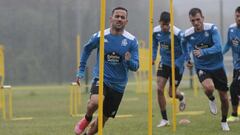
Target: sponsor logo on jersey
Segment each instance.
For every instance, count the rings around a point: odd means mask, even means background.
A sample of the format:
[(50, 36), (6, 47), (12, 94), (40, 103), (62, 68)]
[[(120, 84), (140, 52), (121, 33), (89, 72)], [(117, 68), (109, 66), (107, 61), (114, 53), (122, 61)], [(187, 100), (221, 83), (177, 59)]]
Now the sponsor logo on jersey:
[(202, 49), (212, 47), (208, 44), (201, 43), (201, 44), (196, 45), (196, 48)]
[(121, 62), (122, 61), (122, 57), (118, 54), (115, 52), (110, 52), (112, 53), (107, 53), (105, 56), (105, 60), (110, 63), (113, 64), (117, 64)]
[(235, 46), (238, 46), (240, 42), (240, 39), (236, 37), (232, 40), (232, 44)]

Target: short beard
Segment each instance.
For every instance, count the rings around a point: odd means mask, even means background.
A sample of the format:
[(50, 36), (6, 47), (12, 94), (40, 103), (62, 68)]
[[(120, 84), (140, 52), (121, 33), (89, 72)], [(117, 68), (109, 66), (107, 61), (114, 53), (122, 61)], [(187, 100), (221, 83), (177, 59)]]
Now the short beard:
[(116, 31), (118, 32), (122, 32), (123, 31), (125, 27), (118, 28), (113, 26), (112, 28)]
[(237, 23), (237, 27), (240, 28), (240, 23)]

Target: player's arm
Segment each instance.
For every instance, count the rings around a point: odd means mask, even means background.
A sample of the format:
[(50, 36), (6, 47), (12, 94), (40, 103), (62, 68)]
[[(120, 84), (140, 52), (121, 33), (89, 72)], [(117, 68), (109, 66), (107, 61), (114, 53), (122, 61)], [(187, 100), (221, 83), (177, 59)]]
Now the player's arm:
[(229, 50), (231, 46), (230, 37), (230, 30), (228, 30), (228, 33), (227, 42), (223, 48), (222, 53), (223, 51), (223, 54), (227, 53)]
[(222, 51), (221, 46), (221, 42), (220, 35), (216, 26), (213, 26), (212, 30), (212, 34), (213, 46), (209, 48), (201, 49), (200, 50), (200, 55), (199, 57), (212, 54), (218, 53)]
[(136, 39), (135, 39), (130, 50), (130, 52), (126, 52), (125, 57), (125, 61), (129, 69), (133, 71), (137, 71), (139, 67), (139, 61), (138, 44)]
[(158, 47), (158, 42), (156, 38), (156, 34), (153, 33), (153, 37), (152, 35), (153, 39), (153, 43), (152, 47), (153, 51), (152, 58), (152, 63), (154, 66), (157, 55)]
[(85, 44), (81, 55), (80, 62), (79, 70), (77, 72), (76, 77), (76, 81), (78, 84), (79, 86), (80, 84), (80, 79), (83, 79), (84, 78), (85, 70), (87, 62), (88, 59), (93, 49), (97, 48), (97, 45), (99, 41), (99, 37), (98, 39), (97, 34), (94, 34), (89, 41)]
[(184, 38), (184, 34), (181, 38), (181, 44), (183, 53), (185, 58), (186, 66), (190, 69), (193, 67), (193, 63), (191, 62), (190, 51), (189, 45), (190, 46), (188, 42), (187, 43), (187, 39), (185, 36)]
[(191, 61), (190, 52), (189, 43), (187, 42), (187, 38), (183, 36), (182, 35), (181, 42), (182, 50), (185, 57), (185, 60), (186, 62)]

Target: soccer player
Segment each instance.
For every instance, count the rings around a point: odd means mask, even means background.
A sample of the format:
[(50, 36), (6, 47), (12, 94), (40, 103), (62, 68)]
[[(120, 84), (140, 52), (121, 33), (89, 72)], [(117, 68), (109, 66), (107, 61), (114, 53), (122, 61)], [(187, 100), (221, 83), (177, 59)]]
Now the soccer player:
[[(157, 72), (157, 98), (159, 106), (161, 111), (162, 119), (158, 125), (156, 126), (159, 127), (163, 127), (169, 125), (169, 122), (167, 117), (166, 104), (166, 100), (164, 94), (164, 88), (169, 78), (170, 78), (169, 89), (169, 96), (172, 97), (171, 66), (171, 41), (170, 36), (171, 38), (170, 31), (170, 16), (169, 12), (162, 12), (160, 16), (159, 25), (154, 28), (153, 37), (153, 63), (154, 65), (157, 56), (158, 46), (160, 46), (161, 61), (160, 61)], [(176, 90), (179, 85), (181, 81), (184, 69), (184, 55), (182, 49), (181, 41), (183, 34), (180, 29), (174, 26), (174, 43), (175, 49), (174, 47), (175, 55), (175, 72), (176, 79), (175, 77), (175, 82)], [(176, 91), (176, 98), (178, 98), (180, 102), (179, 106), (179, 110), (182, 111), (185, 109), (185, 101), (184, 94), (179, 92), (180, 91)]]
[[(128, 70), (137, 71), (139, 67), (138, 48), (138, 43), (136, 38), (131, 34), (125, 30), (125, 26), (127, 25), (128, 21), (128, 10), (122, 7), (117, 7), (112, 10), (112, 14), (110, 17), (110, 27), (104, 31), (105, 43), (105, 49), (104, 60), (105, 58), (104, 67), (104, 90), (103, 113), (103, 126), (110, 117), (114, 118), (116, 114), (122, 98), (126, 85), (128, 81)], [(75, 131), (76, 135), (79, 135), (83, 133), (86, 127), (90, 124), (90, 128), (84, 135), (92, 135), (98, 132), (98, 120), (97, 118), (92, 121), (93, 113), (97, 110), (98, 106), (98, 98), (99, 76), (99, 58), (100, 32), (97, 33), (95, 33), (84, 47), (81, 58), (79, 70), (77, 74), (77, 82), (80, 86), (80, 80), (83, 78), (86, 64), (91, 52), (95, 49), (97, 49), (97, 61), (93, 73), (93, 80), (91, 89), (90, 98), (87, 105), (87, 110), (85, 116), (77, 123), (75, 127)]]
[[(217, 109), (216, 102), (215, 98), (213, 94), (215, 88), (217, 89), (220, 97), (221, 105), (222, 116), (221, 125), (223, 131), (230, 131), (227, 121), (228, 110), (229, 108), (228, 97), (227, 90), (228, 92), (227, 79), (223, 62), (223, 56), (221, 46), (221, 42), (219, 33), (217, 27), (213, 24), (208, 23), (204, 23), (204, 16), (202, 15), (202, 11), (198, 8), (192, 8), (189, 12), (189, 18), (191, 23), (193, 27), (190, 28), (185, 31), (184, 36), (183, 47), (186, 54), (188, 51), (192, 51), (196, 72), (201, 83), (205, 91), (204, 91), (209, 100), (209, 105), (211, 113), (215, 115), (217, 114)], [(188, 66), (192, 66), (191, 64), (189, 54), (187, 58)]]
[(239, 121), (238, 113), (238, 109), (240, 92), (240, 6), (236, 8), (235, 13), (235, 23), (231, 25), (230, 26), (228, 30), (227, 42), (225, 46), (224, 45), (223, 54), (225, 54), (231, 47), (232, 51), (233, 63), (234, 68), (233, 73), (233, 80), (230, 87), (230, 91), (232, 108), (232, 112), (231, 116), (227, 119), (228, 122), (232, 122)]

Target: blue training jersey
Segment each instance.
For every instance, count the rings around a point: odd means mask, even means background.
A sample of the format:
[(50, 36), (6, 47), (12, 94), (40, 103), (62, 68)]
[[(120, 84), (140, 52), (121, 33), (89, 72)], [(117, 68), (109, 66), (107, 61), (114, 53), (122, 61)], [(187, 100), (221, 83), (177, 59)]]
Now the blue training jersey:
[[(138, 45), (138, 43), (135, 37), (126, 31), (122, 32), (124, 33), (120, 35), (112, 35), (110, 32), (110, 28), (109, 28), (104, 31), (104, 38), (105, 36), (104, 42), (105, 46), (104, 59), (105, 59), (104, 64), (104, 83), (109, 87), (121, 93), (123, 93), (127, 83), (128, 79), (128, 75), (127, 75), (129, 70), (136, 71), (139, 67)], [(99, 78), (99, 60), (100, 32), (94, 34), (91, 38), (85, 45), (81, 55), (80, 64), (79, 70), (77, 74), (78, 77), (83, 78), (87, 61), (92, 51), (92, 50), (97, 49), (97, 56), (96, 63), (93, 70), (93, 77), (95, 78)], [(130, 51), (131, 55), (131, 59), (128, 61), (125, 60), (125, 53)]]
[(197, 48), (199, 48), (201, 53), (200, 57), (193, 56), (195, 66), (197, 69), (212, 70), (218, 69), (224, 67), (223, 62), (223, 56), (221, 46), (221, 41), (219, 33), (217, 27), (213, 24), (208, 23), (204, 23), (204, 30), (200, 32), (195, 32), (194, 28), (192, 27), (186, 30), (184, 34), (183, 46), (185, 53), (189, 55), (188, 51), (189, 52), (190, 52)]
[[(154, 27), (153, 38), (153, 61), (155, 61), (157, 56), (158, 46), (160, 46), (160, 50), (159, 52), (161, 56), (161, 64), (163, 64), (171, 67), (171, 35), (169, 30), (169, 32), (165, 32), (161, 31), (161, 28), (159, 24), (158, 26)], [(182, 44), (182, 38), (183, 34), (180, 29), (174, 26), (173, 30), (174, 32), (174, 44), (175, 62), (175, 66), (179, 68), (181, 74), (184, 70), (184, 57), (185, 59), (183, 52), (181, 42)]]
[(240, 69), (240, 26), (239, 28), (235, 22), (234, 24), (230, 25), (229, 29), (228, 30), (227, 42), (225, 46), (224, 45), (223, 54), (225, 54), (231, 47), (232, 51), (233, 63), (234, 69)]

